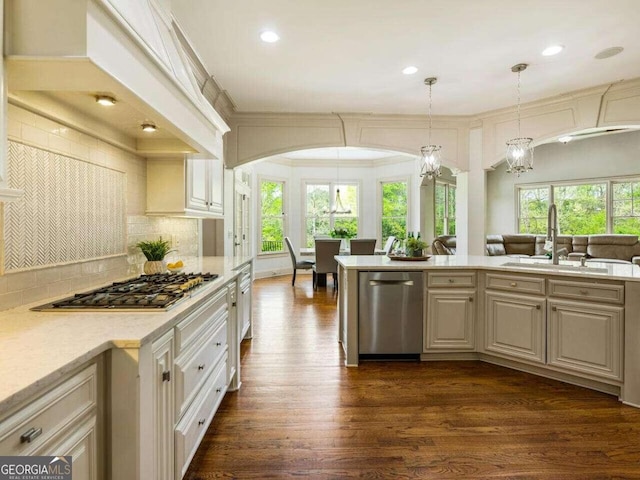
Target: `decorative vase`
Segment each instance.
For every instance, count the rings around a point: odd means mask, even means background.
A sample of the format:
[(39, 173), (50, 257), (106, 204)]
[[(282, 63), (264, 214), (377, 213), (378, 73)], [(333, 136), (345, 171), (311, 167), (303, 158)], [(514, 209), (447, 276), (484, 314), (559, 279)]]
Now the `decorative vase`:
[(423, 250), (421, 249), (414, 249), (416, 250), (411, 250), (409, 256), (414, 257), (422, 257), (423, 255)]
[(165, 261), (145, 261), (143, 268), (144, 273), (148, 275), (165, 273), (166, 269)]

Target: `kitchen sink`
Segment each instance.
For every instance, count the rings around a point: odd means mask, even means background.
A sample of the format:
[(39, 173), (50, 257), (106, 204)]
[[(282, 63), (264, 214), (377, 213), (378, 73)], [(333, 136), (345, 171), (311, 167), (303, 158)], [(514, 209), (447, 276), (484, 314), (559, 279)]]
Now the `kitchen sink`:
[(537, 269), (549, 271), (568, 272), (593, 273), (608, 273), (608, 269), (601, 267), (594, 267), (589, 265), (583, 266), (563, 264), (555, 265), (550, 263), (534, 262), (507, 262), (500, 265), (507, 267), (513, 267), (527, 269)]

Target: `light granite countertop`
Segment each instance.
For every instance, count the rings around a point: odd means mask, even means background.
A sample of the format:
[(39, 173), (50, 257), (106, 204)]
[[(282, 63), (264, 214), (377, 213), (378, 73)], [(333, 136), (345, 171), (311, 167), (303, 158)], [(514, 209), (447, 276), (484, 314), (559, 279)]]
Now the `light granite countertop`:
[(441, 255), (435, 255), (424, 261), (411, 261), (393, 260), (386, 256), (336, 256), (338, 263), (347, 270), (420, 270), (443, 269), (478, 269), (516, 273), (555, 275), (583, 278), (607, 280), (640, 281), (640, 266), (631, 264), (623, 264), (588, 261), (586, 267), (580, 267), (579, 262), (561, 261), (559, 265), (553, 267), (550, 261), (535, 259), (504, 256)]
[(176, 324), (196, 307), (207, 296), (238, 276), (237, 268), (251, 261), (252, 257), (204, 257), (200, 262), (196, 271), (215, 273), (219, 275), (217, 279), (196, 290), (191, 298), (180, 302), (168, 311), (128, 311), (88, 312), (84, 311), (64, 312), (34, 312), (29, 308), (58, 299), (51, 299), (0, 312), (0, 374), (3, 380), (0, 384), (0, 415), (34, 394), (42, 388), (103, 352), (112, 348), (136, 348), (158, 337)]

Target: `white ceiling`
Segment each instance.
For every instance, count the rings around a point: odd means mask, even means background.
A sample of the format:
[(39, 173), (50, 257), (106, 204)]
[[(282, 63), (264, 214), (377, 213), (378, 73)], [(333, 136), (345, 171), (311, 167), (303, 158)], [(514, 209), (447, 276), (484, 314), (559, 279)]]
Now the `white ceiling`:
[[(427, 92), (423, 79), (433, 75), (439, 79), (433, 90), (433, 114), (474, 114), (516, 104), (516, 76), (509, 68), (517, 62), (531, 65), (522, 75), (522, 101), (527, 102), (576, 90), (640, 76), (640, 0), (365, 0), (170, 0), (174, 14), (210, 72), (236, 103), (239, 111), (305, 112), (354, 112), (424, 114), (427, 109)], [(603, 60), (593, 59), (599, 51), (614, 46), (624, 46), (622, 54)], [(259, 41), (259, 33), (266, 29), (274, 29), (282, 39), (273, 45)], [(559, 43), (567, 47), (556, 57), (544, 57), (539, 53), (547, 46)], [(414, 65), (420, 69), (415, 75), (405, 76), (400, 72), (406, 65)]]

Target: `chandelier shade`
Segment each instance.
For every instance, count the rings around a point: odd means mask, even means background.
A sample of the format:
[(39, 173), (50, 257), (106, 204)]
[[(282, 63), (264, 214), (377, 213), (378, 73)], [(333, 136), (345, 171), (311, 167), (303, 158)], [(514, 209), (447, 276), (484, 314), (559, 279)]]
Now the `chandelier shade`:
[(507, 173), (513, 173), (518, 177), (523, 173), (533, 169), (533, 153), (532, 138), (521, 136), (520, 101), (520, 78), (521, 72), (525, 70), (529, 65), (522, 63), (512, 66), (511, 71), (518, 74), (517, 87), (517, 137), (511, 139), (506, 142), (506, 159), (508, 166)]
[(420, 148), (420, 163), (421, 167), (420, 174), (421, 177), (426, 177), (430, 180), (441, 175), (441, 146), (432, 144), (431, 140), (432, 124), (432, 87), (437, 81), (437, 77), (429, 77), (424, 80), (425, 85), (428, 85), (429, 89), (429, 107), (428, 114), (429, 118), (428, 141), (429, 144)]

